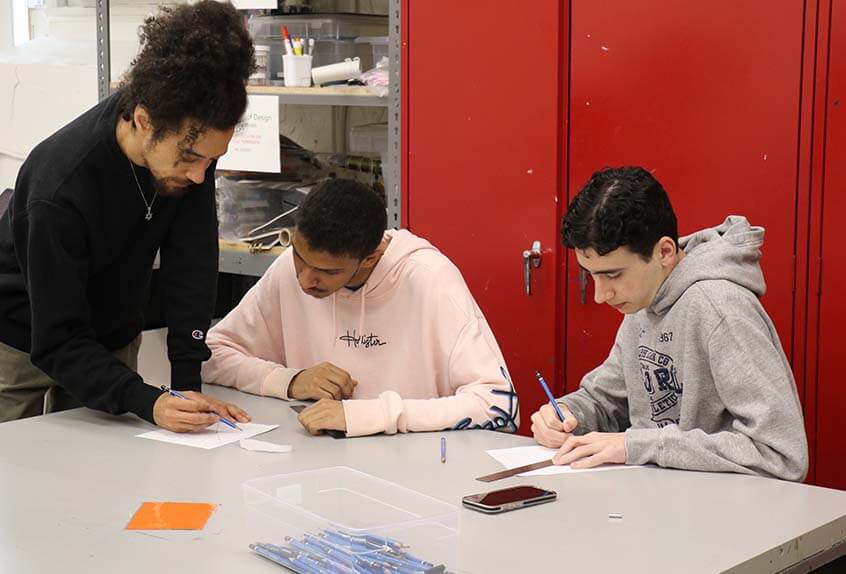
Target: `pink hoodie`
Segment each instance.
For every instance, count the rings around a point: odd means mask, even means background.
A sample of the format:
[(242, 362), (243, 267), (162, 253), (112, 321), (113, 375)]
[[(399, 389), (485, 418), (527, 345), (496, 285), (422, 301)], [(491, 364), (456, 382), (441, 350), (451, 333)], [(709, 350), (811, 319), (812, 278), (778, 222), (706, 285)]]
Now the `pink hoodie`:
[(289, 383), (299, 371), (327, 361), (347, 371), (358, 383), (352, 399), (343, 401), (348, 436), (415, 431), (474, 428), (516, 430), (519, 420), (517, 396), (506, 375), (504, 359), (489, 327), (456, 266), (428, 242), (404, 230), (388, 230), (391, 241), (367, 282), (357, 292), (344, 288), (324, 299), (316, 299), (304, 293), (298, 283), (290, 249), (280, 256), (234, 310), (208, 333), (207, 342), (213, 354), (202, 370), (204, 382), (235, 387), (246, 392), (286, 399)]

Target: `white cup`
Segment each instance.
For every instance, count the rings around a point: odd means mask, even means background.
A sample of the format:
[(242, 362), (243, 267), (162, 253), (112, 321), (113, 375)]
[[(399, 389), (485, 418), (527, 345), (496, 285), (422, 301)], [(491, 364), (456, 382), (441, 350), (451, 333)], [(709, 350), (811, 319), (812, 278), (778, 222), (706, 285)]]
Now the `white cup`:
[(343, 81), (356, 78), (361, 74), (360, 58), (353, 58), (334, 64), (314, 68), (310, 71), (315, 84), (315, 86), (337, 81)]
[(284, 85), (288, 87), (311, 87), (312, 55), (282, 55), (283, 65)]

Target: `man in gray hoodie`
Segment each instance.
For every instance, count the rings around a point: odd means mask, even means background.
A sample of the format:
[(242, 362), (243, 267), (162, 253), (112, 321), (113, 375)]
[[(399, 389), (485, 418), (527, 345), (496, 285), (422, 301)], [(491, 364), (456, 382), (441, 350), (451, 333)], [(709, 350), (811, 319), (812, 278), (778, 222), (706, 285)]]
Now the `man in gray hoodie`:
[(678, 239), (676, 217), (662, 185), (641, 167), (607, 169), (594, 174), (570, 205), (563, 219), (562, 242), (575, 250), (579, 264), (594, 277), (596, 303), (607, 303), (625, 315), (608, 358), (582, 379), (580, 389), (557, 400), (565, 419), (562, 423), (549, 404), (532, 415), (532, 430), (537, 443), (558, 449), (554, 462), (582, 469), (606, 463), (648, 464), (681, 469), (746, 473), (799, 481), (807, 474), (808, 457), (802, 412), (791, 370), (773, 324), (758, 299), (766, 289), (759, 262), (764, 229), (751, 226), (744, 217), (730, 216), (721, 225)]

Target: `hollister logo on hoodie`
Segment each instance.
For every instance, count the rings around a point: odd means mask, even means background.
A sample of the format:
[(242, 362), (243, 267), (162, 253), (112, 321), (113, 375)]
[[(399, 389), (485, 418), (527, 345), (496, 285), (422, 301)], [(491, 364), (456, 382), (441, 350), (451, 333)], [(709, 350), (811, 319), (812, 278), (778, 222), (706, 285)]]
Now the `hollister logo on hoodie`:
[(372, 333), (365, 335), (357, 336), (356, 330), (352, 330), (352, 334), (347, 330), (345, 335), (340, 336), (339, 338), (342, 342), (346, 342), (348, 347), (353, 347), (357, 348), (361, 346), (366, 349), (373, 347), (385, 346), (388, 343), (380, 340), (378, 336)]

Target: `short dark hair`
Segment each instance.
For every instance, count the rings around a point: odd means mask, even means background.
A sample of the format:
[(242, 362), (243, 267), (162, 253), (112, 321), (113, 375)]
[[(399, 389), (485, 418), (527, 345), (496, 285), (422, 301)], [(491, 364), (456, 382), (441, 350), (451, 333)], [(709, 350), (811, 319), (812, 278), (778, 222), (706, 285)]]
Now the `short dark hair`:
[(622, 246), (648, 260), (651, 256), (655, 245), (661, 237), (668, 236), (678, 245), (677, 220), (668, 196), (661, 184), (646, 170), (640, 167), (621, 167), (605, 169), (594, 173), (569, 205), (562, 222), (561, 237), (565, 246), (584, 250), (590, 248), (602, 256)]
[(141, 50), (119, 86), (121, 116), (129, 121), (136, 106), (141, 105), (148, 111), (153, 125), (153, 136), (156, 141), (169, 133), (178, 132), (186, 119), (195, 120), (200, 131), (210, 128), (222, 131), (230, 129), (238, 123), (246, 108), (246, 83), (255, 66), (254, 48), (249, 35), (237, 11), (231, 4), (210, 0), (204, 0), (196, 4), (161, 9), (159, 15), (147, 17), (140, 31)]
[(387, 226), (387, 214), (384, 200), (371, 188), (366, 185), (350, 179), (329, 179), (316, 186), (304, 199), (297, 211), (297, 233), (304, 237), (310, 249), (325, 252), (335, 256), (350, 256), (362, 260), (372, 253), (380, 244)]

